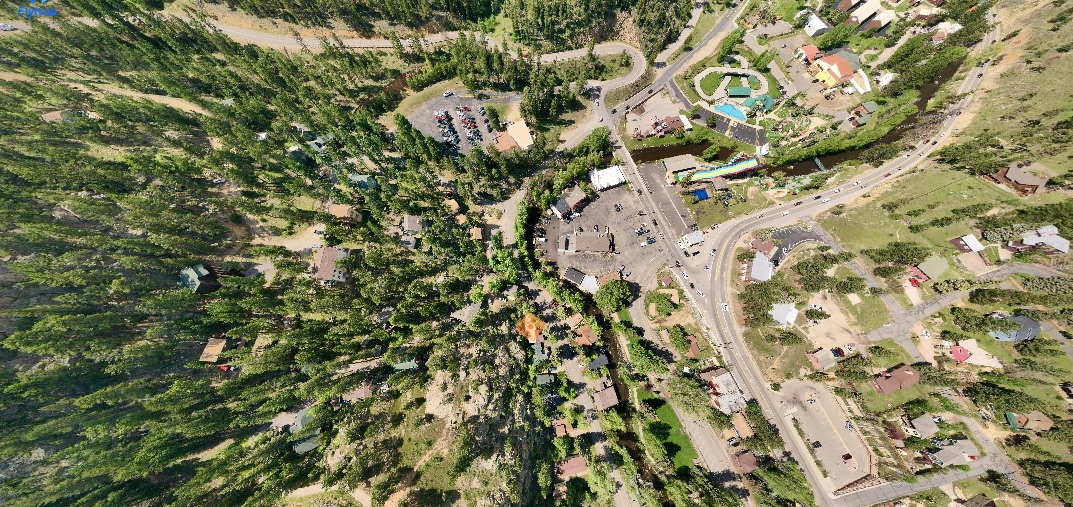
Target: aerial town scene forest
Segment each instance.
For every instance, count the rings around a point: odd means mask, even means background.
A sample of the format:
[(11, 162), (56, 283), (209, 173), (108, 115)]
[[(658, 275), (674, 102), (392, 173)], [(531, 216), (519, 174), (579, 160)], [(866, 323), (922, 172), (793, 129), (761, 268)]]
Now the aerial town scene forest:
[(353, 0), (11, 0), (0, 11), (0, 503), (13, 507), (510, 507), (1073, 507), (1073, 17), (1068, 0)]

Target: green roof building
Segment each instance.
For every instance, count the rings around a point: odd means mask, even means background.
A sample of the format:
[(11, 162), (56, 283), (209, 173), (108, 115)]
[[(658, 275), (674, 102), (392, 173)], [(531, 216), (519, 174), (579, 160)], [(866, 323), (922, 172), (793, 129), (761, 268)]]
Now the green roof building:
[(756, 97), (751, 97), (745, 100), (743, 105), (747, 108), (752, 108), (759, 105), (764, 112), (770, 112), (773, 108), (775, 104), (774, 99), (767, 94)]
[(207, 294), (221, 288), (217, 275), (201, 264), (183, 268), (179, 273), (180, 285), (193, 291), (197, 294)]
[(729, 87), (726, 89), (729, 97), (750, 97), (753, 90), (749, 87), (741, 86), (737, 86), (735, 87)]

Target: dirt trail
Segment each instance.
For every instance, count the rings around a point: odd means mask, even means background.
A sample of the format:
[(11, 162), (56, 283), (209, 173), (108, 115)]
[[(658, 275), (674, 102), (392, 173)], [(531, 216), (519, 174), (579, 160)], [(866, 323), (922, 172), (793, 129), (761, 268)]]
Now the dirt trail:
[(110, 85), (96, 85), (92, 88), (84, 84), (68, 82), (65, 84), (86, 93), (96, 95), (100, 95), (102, 91), (126, 96), (134, 98), (144, 99), (152, 101), (184, 111), (210, 116), (210, 113), (194, 103), (179, 98), (152, 94), (147, 94)]
[(447, 442), (447, 438), (442, 438), (425, 452), (415, 465), (412, 472), (401, 482), (399, 489), (394, 492), (384, 503), (384, 507), (398, 507), (399, 503), (406, 497), (413, 485), (416, 474), (426, 464), (428, 460), (446, 450)]

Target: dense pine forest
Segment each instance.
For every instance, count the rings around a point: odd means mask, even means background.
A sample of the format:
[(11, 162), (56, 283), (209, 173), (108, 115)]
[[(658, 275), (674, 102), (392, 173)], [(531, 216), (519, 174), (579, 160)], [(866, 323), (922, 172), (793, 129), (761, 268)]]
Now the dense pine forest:
[[(0, 503), (13, 506), (130, 505), (270, 505), (293, 488), (311, 484), (366, 491), (377, 505), (399, 489), (405, 504), (431, 505), (464, 496), (470, 505), (539, 505), (551, 503), (549, 437), (532, 429), (534, 414), (526, 356), (511, 328), (529, 303), (522, 297), (493, 312), (484, 307), (468, 325), (445, 315), (521, 280), (516, 260), (500, 254), (490, 267), (484, 244), (469, 235), (482, 221), (479, 203), (508, 197), (547, 155), (541, 135), (531, 152), (482, 152), (454, 159), (398, 116), (390, 136), (375, 119), (396, 107), (406, 86), (416, 90), (443, 78), (462, 77), (474, 87), (522, 92), (524, 113), (536, 124), (576, 100), (562, 71), (506, 56), (468, 38), (443, 47), (398, 54), (347, 49), (326, 39), (324, 51), (281, 52), (241, 45), (198, 24), (161, 17), (153, 10), (115, 0), (100, 0), (79, 6), (95, 23), (58, 20), (0, 39), (0, 228), (0, 372), (1, 376)], [(340, 263), (352, 277), (347, 285), (321, 285), (307, 276), (307, 259), (280, 246), (254, 245), (256, 237), (289, 234), (323, 222), (323, 244), (351, 249)], [(180, 270), (200, 263), (219, 271), (221, 289), (202, 295), (178, 286)], [(422, 217), (428, 228), (416, 248), (405, 248), (389, 231), (404, 213)], [(360, 221), (340, 220), (308, 202), (349, 204), (360, 211)], [(306, 408), (301, 432), (277, 431), (269, 421)], [(197, 360), (210, 339), (227, 340), (217, 365)], [(339, 397), (364, 385), (375, 388), (374, 395), (346, 403)], [(306, 148), (309, 132), (330, 139), (322, 153)], [(361, 189), (345, 176), (370, 173), (378, 185)], [(433, 444), (448, 458), (420, 461)], [(312, 437), (319, 447), (299, 454), (294, 447)], [(448, 188), (459, 205), (457, 212), (443, 205)], [(414, 360), (416, 371), (391, 367)], [(271, 274), (250, 267), (272, 265)]]

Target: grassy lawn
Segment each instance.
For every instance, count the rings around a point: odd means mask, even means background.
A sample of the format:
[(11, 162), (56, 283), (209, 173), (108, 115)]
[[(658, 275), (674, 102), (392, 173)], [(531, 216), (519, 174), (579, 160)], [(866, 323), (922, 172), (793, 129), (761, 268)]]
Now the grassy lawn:
[(650, 65), (648, 66), (644, 75), (629, 85), (608, 92), (605, 100), (607, 104), (618, 104), (642, 90), (647, 86), (652, 83), (655, 78), (655, 75)]
[[(714, 71), (713, 73), (709, 74), (702, 79), (700, 84), (703, 92), (710, 95), (714, 93), (720, 84), (725, 75)], [(729, 85), (734, 85), (733, 80)]]
[(769, 366), (764, 371), (765, 377), (770, 380), (779, 382), (797, 377), (802, 369), (811, 371), (812, 367), (806, 355), (814, 347), (807, 340), (803, 343), (789, 346), (780, 344), (764, 338), (759, 329), (747, 329), (744, 334), (744, 338), (755, 360), (760, 364)]
[(685, 52), (691, 50), (696, 41), (701, 39), (713, 28), (716, 21), (718, 12), (709, 4), (702, 12), (693, 30), (687, 38), (684, 44), (668, 58), (668, 64), (672, 63)]
[(871, 344), (868, 346), (879, 346), (890, 352), (889, 356), (881, 357), (873, 355), (872, 359), (874, 366), (885, 369), (900, 364), (910, 364), (914, 361), (905, 350), (892, 339), (886, 339)]
[(780, 0), (775, 7), (775, 12), (784, 20), (791, 22), (796, 14), (798, 12), (802, 9), (804, 4), (799, 0)]
[(917, 398), (928, 396), (930, 389), (924, 386), (918, 385), (905, 389), (889, 393), (877, 393), (872, 387), (869, 380), (857, 384), (856, 386), (861, 395), (862, 404), (864, 409), (874, 413), (880, 413)]
[(676, 469), (683, 467), (689, 468), (693, 467), (693, 461), (698, 455), (688, 436), (683, 432), (681, 423), (670, 404), (661, 398), (642, 390), (638, 394), (640, 401), (654, 408), (655, 413), (659, 420), (670, 427), (669, 436), (663, 441)]
[(690, 202), (694, 200), (689, 196), (685, 196), (686, 205), (696, 222), (699, 229), (704, 229), (740, 216), (752, 213), (770, 205), (770, 201), (755, 185), (751, 179), (744, 183), (731, 185), (731, 191), (736, 195), (752, 193), (752, 197), (742, 204), (736, 197), (732, 202), (732, 206), (724, 207), (721, 199), (715, 198), (715, 192), (709, 189), (710, 198), (704, 201)]
[(360, 505), (349, 494), (339, 491), (325, 491), (325, 492), (298, 498), (285, 498), (275, 503), (276, 506), (299, 507), (311, 507), (327, 505), (331, 505), (341, 507), (355, 506)]
[(991, 245), (987, 247), (983, 252), (987, 260), (992, 264), (997, 264), (1001, 261), (999, 253), (999, 247)]
[(617, 312), (620, 322), (627, 325), (632, 324), (632, 320), (629, 313), (628, 309), (624, 308)]
[[(908, 225), (946, 216), (951, 209), (979, 202), (993, 202), (998, 206), (1017, 203), (1012, 196), (995, 185), (964, 173), (930, 167), (921, 171), (914, 171), (897, 179), (894, 183), (877, 192), (878, 197), (863, 204), (846, 208), (841, 216), (825, 215), (820, 220), (826, 229), (838, 238), (843, 247), (856, 251), (864, 249), (881, 247), (892, 241), (915, 241), (931, 247), (937, 251), (951, 254), (957, 252), (947, 241), (951, 238), (971, 233), (967, 220), (940, 228), (929, 228), (919, 233), (909, 233)], [(901, 206), (892, 214), (880, 207), (885, 204), (904, 200), (905, 204)], [(925, 210), (920, 216), (910, 217), (903, 214), (916, 210)]]
[[(851, 304), (845, 295), (838, 295), (837, 297), (842, 306), (843, 311), (852, 318), (855, 324), (861, 332), (869, 332), (889, 323), (891, 319), (889, 310), (884, 302), (878, 297), (865, 292), (857, 295), (861, 298), (861, 303), (857, 305)], [(856, 275), (851, 269), (845, 266), (837, 266), (834, 277), (841, 279)]]

